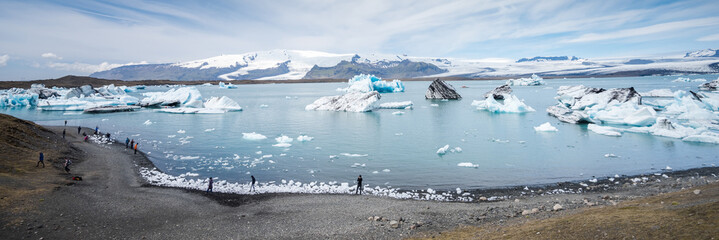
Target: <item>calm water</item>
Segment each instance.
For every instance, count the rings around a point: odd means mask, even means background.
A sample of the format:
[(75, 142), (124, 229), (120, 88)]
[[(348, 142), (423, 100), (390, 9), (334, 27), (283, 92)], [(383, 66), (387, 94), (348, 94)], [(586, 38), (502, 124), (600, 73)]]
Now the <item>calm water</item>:
[[(345, 87), (345, 83), (254, 85), (240, 85), (238, 89), (220, 89), (216, 86), (197, 86), (206, 100), (211, 96), (228, 96), (242, 105), (245, 111), (222, 114), (177, 115), (144, 110), (135, 112), (95, 115), (72, 112), (37, 111), (33, 109), (0, 109), (0, 112), (48, 125), (60, 125), (67, 119), (70, 126), (99, 127), (102, 132), (110, 131), (114, 137), (123, 141), (126, 136), (140, 141), (140, 149), (146, 152), (160, 170), (175, 175), (191, 172), (190, 178), (218, 177), (223, 180), (246, 182), (253, 173), (261, 182), (286, 180), (351, 182), (361, 173), (367, 184), (414, 189), (431, 187), (436, 189), (477, 188), (541, 184), (608, 176), (657, 172), (668, 166), (676, 170), (719, 164), (718, 145), (685, 142), (675, 139), (628, 133), (621, 137), (609, 137), (589, 132), (584, 125), (565, 124), (547, 115), (545, 109), (554, 103), (557, 86), (583, 84), (587, 86), (608, 88), (633, 86), (639, 91), (663, 88), (693, 90), (699, 83), (674, 83), (675, 76), (657, 77), (549, 80), (545, 86), (516, 86), (513, 93), (538, 111), (524, 114), (496, 114), (476, 110), (469, 104), (505, 81), (478, 81), (450, 82), (464, 98), (459, 101), (430, 101), (423, 98), (429, 82), (406, 82), (406, 92), (383, 94), (381, 102), (412, 100), (415, 109), (403, 110), (404, 115), (395, 115), (396, 110), (381, 110), (365, 113), (325, 112), (305, 111), (303, 107), (320, 97), (341, 94), (334, 89)], [(297, 138), (301, 133), (315, 138), (308, 142), (293, 141), (290, 148), (273, 147), (274, 138), (282, 135)], [(552, 133), (534, 132), (533, 127), (548, 121), (560, 131)], [(435, 151), (446, 144), (462, 148), (462, 152), (438, 156)], [(243, 133), (256, 132), (268, 136), (265, 140), (251, 141), (241, 138)], [(168, 87), (149, 87), (142, 92), (167, 91)], [(690, 78), (716, 79), (718, 75), (690, 76)], [(461, 162), (477, 164), (477, 168), (458, 167)], [(610, 153), (621, 157), (605, 158)], [(358, 154), (353, 158), (341, 153)], [(153, 123), (145, 126), (147, 119)]]

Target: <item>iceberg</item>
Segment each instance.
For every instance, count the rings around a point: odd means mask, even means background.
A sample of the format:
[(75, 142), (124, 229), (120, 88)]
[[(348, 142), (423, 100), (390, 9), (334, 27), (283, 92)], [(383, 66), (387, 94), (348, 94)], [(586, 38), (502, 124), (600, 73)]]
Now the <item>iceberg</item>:
[(315, 137), (311, 137), (306, 135), (301, 135), (297, 137), (297, 141), (302, 142), (312, 141), (314, 138)]
[(510, 94), (512, 91), (511, 87), (509, 85), (505, 84), (494, 89), (493, 90), (486, 93), (485, 93), (484, 97), (487, 98), (491, 97), (497, 100), (503, 100), (504, 98), (504, 94)]
[(710, 82), (705, 83), (700, 85), (699, 88), (700, 90), (709, 91), (716, 91), (719, 87), (719, 78), (717, 78), (717, 79)]
[(225, 96), (221, 96), (223, 97), (212, 97), (204, 103), (204, 107), (210, 109), (217, 109), (229, 111), (242, 111), (242, 108), (238, 103), (231, 99)]
[(641, 95), (632, 88), (617, 88), (608, 90), (601, 88), (592, 88), (579, 85), (577, 86), (562, 86), (558, 88), (557, 95), (558, 105), (547, 107), (547, 112), (551, 115), (556, 117), (561, 121), (572, 123), (582, 123), (584, 122), (597, 123), (604, 121), (616, 124), (625, 124), (643, 126), (649, 124), (654, 121), (655, 113), (651, 107), (641, 106)]
[(254, 132), (250, 133), (242, 133), (243, 135), (243, 139), (250, 140), (263, 140), (267, 138), (267, 137), (261, 134)]
[(16, 107), (33, 106), (37, 105), (39, 99), (39, 95), (35, 93), (30, 93), (22, 89), (13, 88), (8, 90), (0, 90), (0, 107)]
[(479, 165), (478, 164), (474, 164), (469, 162), (460, 162), (462, 163), (458, 163), (457, 166), (462, 167), (478, 168)]
[(545, 122), (539, 126), (534, 127), (534, 130), (538, 132), (557, 132), (558, 130), (556, 127), (552, 126), (549, 122)]
[(474, 100), (471, 105), (476, 106), (478, 110), (483, 110), (491, 112), (500, 113), (517, 113), (534, 112), (535, 110), (531, 107), (527, 105), (521, 100), (515, 96), (510, 94), (504, 94), (503, 99), (504, 97), (503, 103), (498, 102), (493, 98), (488, 98), (484, 100)]
[(171, 89), (166, 92), (154, 92), (142, 93), (146, 97), (140, 101), (140, 105), (150, 105), (176, 103), (183, 107), (198, 108), (203, 108), (202, 95), (196, 87), (183, 87), (175, 89)]
[(178, 108), (166, 108), (155, 110), (158, 112), (170, 113), (179, 114), (219, 114), (226, 113), (226, 111), (221, 109), (198, 108), (189, 107), (182, 107)]
[(512, 86), (537, 86), (546, 84), (546, 82), (540, 77), (535, 74), (532, 74), (531, 78), (510, 79), (506, 81), (505, 85)]
[(427, 92), (425, 94), (425, 99), (440, 99), (444, 100), (448, 99), (457, 100), (462, 98), (456, 91), (451, 84), (445, 82), (437, 78), (432, 82), (428, 88)]
[(674, 93), (669, 89), (655, 89), (647, 92), (643, 92), (639, 94), (643, 97), (652, 97), (669, 98), (674, 97)]
[(445, 146), (438, 149), (436, 153), (439, 155), (442, 155), (446, 154), (450, 146), (449, 145), (445, 145)]
[(404, 84), (399, 80), (396, 79), (391, 82), (386, 81), (373, 75), (360, 74), (353, 77), (354, 78), (349, 79), (347, 88), (342, 88), (338, 89), (339, 91), (352, 92), (369, 92), (376, 91), (382, 93), (404, 92), (405, 88)]
[(229, 83), (225, 84), (224, 82), (219, 82), (219, 88), (232, 89), (236, 89), (237, 87), (238, 86), (231, 84), (233, 83)]
[(413, 106), (413, 102), (411, 101), (404, 101), (402, 102), (391, 102), (383, 103), (379, 104), (378, 109), (411, 109)]
[(329, 96), (320, 98), (305, 107), (306, 110), (325, 111), (335, 111), (358, 112), (366, 112), (371, 111), (376, 108), (376, 103), (381, 97), (378, 91), (366, 92), (368, 93), (360, 92), (351, 92), (343, 95), (335, 96)]
[(598, 134), (609, 136), (614, 136), (618, 137), (622, 135), (622, 133), (615, 128), (611, 127), (602, 126), (595, 124), (588, 124), (587, 127), (589, 130)]
[(288, 137), (288, 136), (283, 135), (274, 139), (277, 141), (275, 142), (280, 143), (289, 143), (293, 142), (293, 138)]

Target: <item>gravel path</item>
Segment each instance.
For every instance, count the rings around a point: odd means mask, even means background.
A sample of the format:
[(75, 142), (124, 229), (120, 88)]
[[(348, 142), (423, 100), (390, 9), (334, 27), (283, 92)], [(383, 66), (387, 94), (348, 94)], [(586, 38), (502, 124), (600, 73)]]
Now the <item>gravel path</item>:
[[(72, 165), (73, 176), (82, 176), (83, 180), (59, 187), (42, 199), (30, 199), (38, 202), (38, 212), (24, 213), (22, 223), (12, 224), (0, 221), (0, 234), (3, 239), (103, 239), (107, 238), (192, 239), (289, 239), (316, 239), (320, 238), (343, 239), (397, 239), (411, 236), (433, 234), (465, 225), (500, 224), (515, 217), (543, 218), (572, 213), (579, 208), (600, 205), (613, 205), (620, 201), (667, 192), (717, 181), (718, 168), (705, 168), (691, 172), (681, 172), (666, 178), (659, 176), (648, 176), (646, 181), (631, 185), (628, 177), (614, 187), (600, 182), (580, 194), (540, 194), (552, 188), (515, 189), (495, 190), (492, 194), (505, 193), (506, 200), (492, 202), (454, 203), (394, 199), (368, 196), (346, 195), (267, 194), (247, 196), (227, 194), (209, 194), (199, 191), (149, 186), (137, 175), (137, 167), (151, 165), (142, 153), (135, 154), (120, 144), (84, 143), (76, 136), (69, 136), (68, 141), (83, 152), (84, 162)], [(563, 208), (559, 211), (552, 211), (557, 203)], [(61, 133), (62, 127), (49, 127)]]

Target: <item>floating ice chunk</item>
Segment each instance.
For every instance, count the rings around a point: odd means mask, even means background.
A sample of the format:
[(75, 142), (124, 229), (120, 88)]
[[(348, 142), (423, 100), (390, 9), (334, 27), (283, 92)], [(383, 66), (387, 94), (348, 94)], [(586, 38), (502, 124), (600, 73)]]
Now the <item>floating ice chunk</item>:
[(717, 78), (717, 79), (707, 83), (701, 84), (699, 87), (700, 90), (709, 91), (717, 91), (715, 90), (719, 89), (719, 78)]
[(680, 77), (671, 81), (673, 82), (705, 82), (708, 80), (700, 78), (696, 79), (692, 79), (684, 77)]
[(372, 174), (378, 174), (380, 172), (378, 171), (373, 171)]
[(301, 135), (297, 137), (297, 141), (302, 142), (312, 141), (314, 137), (312, 137), (305, 135)]
[(447, 153), (447, 149), (448, 150), (450, 146), (449, 145), (445, 145), (445, 146), (438, 149), (436, 153), (439, 155), (443, 155)]
[(388, 169), (383, 169), (382, 172), (389, 172), (392, 170)]
[(665, 170), (672, 170), (672, 168), (668, 166), (667, 167), (666, 165)]
[(201, 158), (198, 156), (182, 156), (181, 155), (180, 160), (195, 160)]
[(357, 112), (364, 112), (371, 111), (376, 108), (375, 102), (381, 98), (380, 94), (377, 91), (367, 92), (368, 93), (356, 92), (348, 93), (344, 95), (323, 97), (310, 104), (305, 107), (306, 110), (338, 111)]
[(149, 120), (147, 120), (142, 124), (146, 125), (150, 125), (154, 123)]
[(282, 136), (275, 138), (276, 142), (281, 143), (289, 143), (293, 142), (293, 138), (287, 137), (289, 136), (282, 135)]
[(469, 162), (460, 162), (462, 163), (458, 163), (457, 166), (462, 167), (478, 168), (479, 165), (478, 164), (474, 164)]
[(262, 104), (258, 107), (263, 108), (268, 108), (269, 106), (265, 104)]
[(620, 157), (614, 154), (610, 153), (609, 154), (605, 154), (604, 157), (607, 158), (616, 158)]
[(509, 94), (513, 91), (509, 85), (505, 84), (498, 87), (486, 93), (485, 93), (484, 97), (486, 98), (490, 98), (491, 97), (497, 100), (503, 100), (505, 94)]
[(430, 104), (430, 106), (435, 107), (439, 107), (439, 105), (437, 104)]
[(217, 109), (229, 111), (240, 111), (243, 109), (242, 108), (238, 103), (231, 99), (225, 96), (223, 96), (219, 98), (217, 97), (213, 97), (204, 103), (204, 107), (210, 109)]
[(331, 159), (335, 159), (340, 158), (336, 155), (330, 155), (329, 158)]
[(543, 85), (547, 83), (540, 77), (535, 74), (532, 74), (531, 78), (510, 79), (506, 81), (505, 85), (506, 84), (510, 86), (534, 86)]
[(534, 130), (538, 132), (557, 132), (558, 130), (556, 127), (552, 126), (549, 122), (545, 122), (539, 126), (534, 127)]
[(608, 124), (621, 124), (635, 126), (649, 126), (656, 122), (657, 112), (651, 107), (638, 105), (631, 102), (627, 102), (620, 104), (607, 107), (596, 111), (593, 107), (586, 111), (592, 118)]
[(214, 84), (207, 82), (209, 83), (203, 83), (202, 86), (211, 86)]
[(210, 132), (215, 131), (215, 128), (211, 128), (210, 129), (206, 129), (203, 131), (207, 132)]
[(376, 91), (381, 93), (404, 92), (405, 88), (403, 83), (399, 80), (393, 80), (390, 82), (385, 81), (380, 78), (371, 75), (359, 74), (361, 75), (356, 75), (348, 81), (349, 86), (346, 88), (337, 89), (341, 91), (352, 92), (369, 92)]
[(491, 112), (500, 113), (517, 113), (534, 112), (535, 110), (531, 107), (527, 105), (521, 100), (515, 96), (510, 94), (504, 94), (504, 99), (503, 103), (500, 103), (493, 98), (488, 98), (484, 100), (475, 100), (472, 102), (472, 106), (476, 106), (478, 110), (483, 110)]
[(391, 113), (394, 115), (402, 115), (405, 113), (401, 111), (397, 111), (395, 112)]
[(357, 154), (345, 153), (341, 153), (339, 154), (347, 157), (366, 157), (369, 155), (367, 154)]
[(455, 147), (454, 150), (456, 152), (462, 152), (463, 151), (462, 148), (458, 147)]
[(261, 134), (254, 132), (250, 133), (242, 133), (243, 135), (243, 139), (250, 140), (263, 140), (267, 138), (267, 137)]
[(182, 134), (186, 133), (186, 131), (182, 129), (181, 129), (176, 132)]
[(413, 102), (411, 101), (404, 101), (402, 102), (391, 102), (383, 103), (379, 104), (378, 108), (381, 109), (408, 109), (412, 108), (413, 104)]
[(231, 84), (233, 83), (229, 83), (225, 84), (224, 82), (219, 82), (219, 88), (232, 89), (236, 89), (237, 87), (238, 86)]
[(706, 131), (708, 132), (703, 132), (700, 134), (690, 135), (686, 137), (682, 138), (682, 141), (691, 142), (695, 142), (710, 143), (719, 144), (719, 134), (712, 132), (710, 132)]
[(181, 106), (186, 107), (203, 108), (202, 95), (196, 87), (183, 87), (175, 89), (171, 89), (166, 92), (154, 92), (142, 93), (146, 97), (140, 101), (140, 104), (149, 105), (160, 104), (164, 104), (179, 103)]
[(590, 124), (586, 126), (589, 130), (598, 134), (609, 136), (614, 136), (618, 137), (623, 135), (622, 134), (617, 128), (612, 127), (602, 126), (595, 124)]
[(195, 108), (182, 107), (178, 108), (165, 108), (156, 110), (156, 111), (161, 112), (177, 114), (221, 114), (226, 112), (225, 110), (217, 109), (199, 108)]
[(588, 180), (588, 181), (592, 183), (596, 183), (599, 181), (595, 178)]

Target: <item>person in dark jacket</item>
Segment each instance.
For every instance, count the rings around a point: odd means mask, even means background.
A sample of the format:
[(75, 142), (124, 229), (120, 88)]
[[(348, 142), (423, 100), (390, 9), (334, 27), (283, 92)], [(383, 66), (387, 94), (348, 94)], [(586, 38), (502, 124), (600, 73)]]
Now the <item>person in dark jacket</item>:
[(363, 180), (361, 175), (360, 174), (357, 180), (357, 185), (358, 183), (355, 194), (360, 194), (361, 196), (363, 188), (362, 183)]
[(44, 169), (45, 166), (44, 161), (44, 155), (41, 151), (39, 154), (39, 160), (36, 165), (37, 168), (40, 164), (41, 162), (42, 164)]
[(206, 192), (208, 192), (208, 193), (213, 191), (213, 179), (214, 178), (210, 177), (209, 182), (208, 188), (207, 188)]
[(252, 174), (251, 176), (251, 187), (250, 191), (255, 191), (255, 186), (256, 180), (254, 176)]

